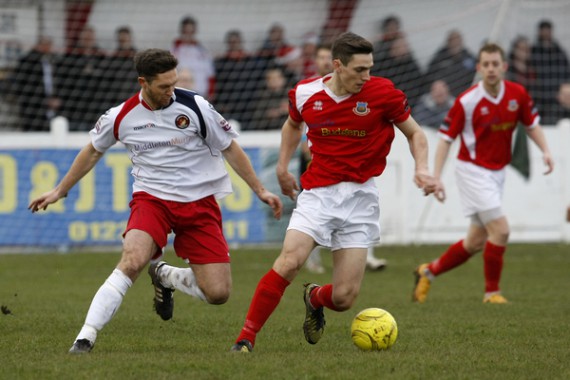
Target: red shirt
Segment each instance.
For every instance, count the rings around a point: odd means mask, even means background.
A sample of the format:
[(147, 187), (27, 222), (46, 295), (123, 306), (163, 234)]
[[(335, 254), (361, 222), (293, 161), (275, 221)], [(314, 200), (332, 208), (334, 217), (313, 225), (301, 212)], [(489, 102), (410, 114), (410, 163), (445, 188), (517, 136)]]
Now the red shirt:
[(387, 156), (394, 138), (394, 123), (404, 122), (410, 116), (410, 110), (404, 93), (394, 87), (393, 83), (385, 78), (373, 77), (365, 84), (360, 92), (338, 97), (324, 84), (332, 77), (328, 75), (323, 78), (306, 79), (300, 82), (289, 93), (290, 106), (289, 115), (295, 122), (306, 122), (308, 128), (307, 135), (312, 156), (312, 162), (301, 178), (302, 188), (307, 189), (331, 185), (341, 182), (354, 182), (363, 183), (372, 177), (380, 175), (385, 168)]
[(461, 134), (461, 146), (459, 151), (458, 158), (492, 170), (498, 170), (510, 163), (512, 154), (512, 135), (519, 121), (528, 128), (538, 125), (539, 117), (533, 101), (523, 86), (503, 79), (498, 96), (494, 98), (485, 91), (481, 82), (467, 90), (458, 97), (449, 112), (439, 130), (441, 137), (452, 142), (457, 136)]

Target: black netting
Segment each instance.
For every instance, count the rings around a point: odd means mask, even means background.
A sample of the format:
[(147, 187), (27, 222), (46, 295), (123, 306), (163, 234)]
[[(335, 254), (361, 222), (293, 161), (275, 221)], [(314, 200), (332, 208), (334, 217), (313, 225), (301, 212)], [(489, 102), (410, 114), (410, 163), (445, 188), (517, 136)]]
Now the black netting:
[[(570, 32), (561, 21), (570, 14), (570, 5), (564, 1), (539, 2), (527, 0), (511, 3), (505, 12), (500, 2), (470, 3), (440, 1), (428, 2), (408, 0), (381, 9), (372, 1), (332, 1), (324, 0), (279, 2), (275, 0), (221, 6), (201, 4), (190, 18), (184, 1), (171, 1), (167, 12), (150, 2), (100, 0), (91, 2), (69, 1), (0, 1), (0, 130), (48, 131), (51, 117), (59, 114), (68, 118), (71, 130), (87, 131), (105, 110), (132, 96), (139, 88), (131, 59), (137, 49), (151, 47), (170, 49), (180, 58), (180, 71), (187, 69), (191, 82), (183, 85), (199, 92), (208, 99), (229, 119), (237, 120), (243, 130), (279, 129), (286, 117), (287, 90), (299, 80), (315, 74), (314, 49), (347, 28), (369, 39), (375, 46), (373, 74), (387, 77), (406, 93), (420, 123), (436, 127), (455, 97), (471, 85), (475, 79), (476, 54), (481, 44), (488, 40), (498, 41), (510, 57), (511, 68), (507, 78), (527, 85), (545, 119), (553, 123), (570, 113), (570, 104), (559, 104), (559, 87), (570, 79), (567, 51)], [(513, 55), (518, 35), (526, 38), (528, 54)]]

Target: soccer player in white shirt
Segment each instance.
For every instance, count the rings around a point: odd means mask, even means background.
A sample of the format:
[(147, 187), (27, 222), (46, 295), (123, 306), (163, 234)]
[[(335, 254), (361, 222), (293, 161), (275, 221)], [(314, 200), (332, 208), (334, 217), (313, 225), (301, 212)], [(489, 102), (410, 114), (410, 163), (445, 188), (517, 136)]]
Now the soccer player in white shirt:
[[(172, 292), (176, 289), (212, 304), (224, 304), (229, 297), (232, 283), (228, 245), (223, 235), (221, 213), (216, 199), (232, 192), (230, 180), (224, 164), (224, 158), (260, 199), (271, 207), (275, 218), (281, 217), (282, 204), (278, 196), (266, 190), (258, 179), (246, 154), (235, 140), (238, 135), (227, 121), (202, 97), (191, 91), (175, 87), (178, 78), (177, 69), (178, 61), (170, 52), (158, 49), (148, 49), (135, 55), (135, 66), (139, 75), (140, 92), (102, 115), (91, 132), (91, 141), (78, 154), (68, 172), (55, 188), (30, 202), (29, 208), (34, 213), (63, 198), (77, 182), (90, 171), (109, 148), (120, 140), (124, 144), (133, 164), (132, 174), (134, 178), (131, 212), (124, 236), (122, 256), (116, 268), (99, 289), (93, 299), (84, 323), (69, 353), (86, 353), (92, 350), (98, 333), (111, 319), (118, 309), (126, 292), (150, 261), (149, 271), (155, 290), (154, 305), (157, 313), (165, 320), (172, 318), (173, 306)], [(174, 247), (177, 255), (188, 263), (190, 268), (173, 267), (160, 260), (170, 232), (175, 232)]]
[(509, 235), (509, 225), (501, 207), (501, 201), (505, 177), (505, 167), (511, 160), (512, 135), (519, 121), (526, 126), (526, 132), (543, 153), (543, 161), (547, 168), (544, 174), (550, 174), (554, 164), (542, 129), (539, 124), (540, 119), (533, 101), (523, 86), (503, 79), (507, 68), (504, 52), (500, 46), (490, 43), (480, 48), (477, 68), (483, 79), (459, 96), (440, 128), (440, 140), (435, 154), (434, 175), (437, 181), (435, 196), (442, 203), (445, 199), (445, 189), (440, 179), (443, 167), (448, 155), (451, 143), (458, 136), (462, 137), (456, 168), (457, 184), (465, 216), (472, 220), (465, 238), (452, 245), (436, 260), (419, 266), (415, 272), (416, 282), (412, 297), (413, 301), (421, 303), (425, 302), (432, 281), (436, 277), (466, 262), (472, 256), (483, 249), (485, 285), (484, 303), (504, 304), (508, 300), (501, 294), (499, 284), (503, 266), (503, 259)]

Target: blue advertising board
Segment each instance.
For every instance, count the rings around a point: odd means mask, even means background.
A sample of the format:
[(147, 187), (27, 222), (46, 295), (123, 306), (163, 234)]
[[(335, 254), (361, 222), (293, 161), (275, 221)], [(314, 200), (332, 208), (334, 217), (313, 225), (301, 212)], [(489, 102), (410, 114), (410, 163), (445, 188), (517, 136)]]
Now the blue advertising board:
[[(0, 150), (0, 246), (63, 247), (76, 247), (120, 244), (129, 214), (129, 206), (132, 190), (131, 162), (124, 150), (110, 150), (102, 158), (93, 170), (84, 177), (69, 193), (67, 197), (50, 206), (47, 210), (32, 214), (27, 208), (30, 200), (53, 188), (66, 173), (79, 150), (75, 149), (17, 149), (13, 150)], [(256, 197), (244, 181), (228, 166), (234, 193), (218, 201), (222, 210), (225, 236), (229, 243), (259, 243), (282, 239), (282, 233), (269, 230), (282, 227), (271, 220), (271, 210)], [(260, 148), (245, 149), (257, 173), (270, 172), (266, 177), (274, 177), (274, 169), (267, 170), (263, 157), (269, 156)]]

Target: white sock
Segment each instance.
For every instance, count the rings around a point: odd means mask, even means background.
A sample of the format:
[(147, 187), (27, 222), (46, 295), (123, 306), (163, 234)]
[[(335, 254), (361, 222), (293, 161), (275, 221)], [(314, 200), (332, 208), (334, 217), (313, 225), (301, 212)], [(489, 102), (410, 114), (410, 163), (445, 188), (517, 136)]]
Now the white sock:
[(206, 302), (206, 298), (204, 294), (197, 284), (195, 276), (191, 268), (180, 268), (167, 265), (163, 265), (158, 272), (158, 276), (163, 286), (181, 291), (184, 293), (200, 299)]
[(374, 249), (373, 247), (369, 247), (367, 250), (367, 259), (376, 259), (374, 255)]
[(98, 332), (109, 322), (116, 312), (121, 304), (124, 296), (129, 287), (132, 286), (132, 281), (118, 269), (115, 269), (96, 293), (92, 301), (86, 317), (84, 325), (75, 340), (86, 339), (94, 343)]

